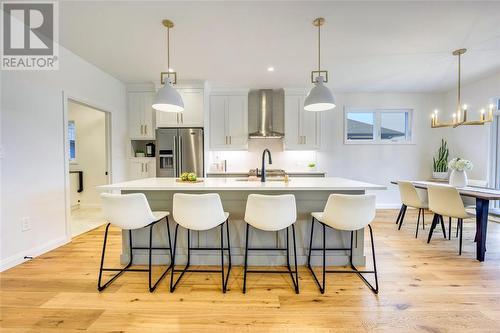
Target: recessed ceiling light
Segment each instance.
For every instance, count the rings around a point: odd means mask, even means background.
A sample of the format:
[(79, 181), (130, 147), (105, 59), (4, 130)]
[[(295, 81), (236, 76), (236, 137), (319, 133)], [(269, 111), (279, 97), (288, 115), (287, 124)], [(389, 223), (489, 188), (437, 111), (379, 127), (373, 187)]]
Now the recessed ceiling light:
[(269, 72), (273, 72), (274, 71), (274, 67), (271, 66), (267, 68), (268, 73)]
[(170, 72), (174, 72), (174, 69), (173, 68), (169, 68), (168, 71)]

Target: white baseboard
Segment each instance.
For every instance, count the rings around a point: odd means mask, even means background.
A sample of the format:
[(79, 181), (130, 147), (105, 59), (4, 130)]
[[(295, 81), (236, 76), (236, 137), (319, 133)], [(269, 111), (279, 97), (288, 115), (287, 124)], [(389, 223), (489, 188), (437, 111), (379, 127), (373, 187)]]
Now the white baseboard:
[(40, 246), (25, 250), (20, 253), (11, 256), (0, 261), (0, 272), (2, 272), (29, 260), (24, 258), (26, 256), (30, 256), (34, 258), (61, 246), (66, 244), (71, 240), (64, 236), (46, 243)]

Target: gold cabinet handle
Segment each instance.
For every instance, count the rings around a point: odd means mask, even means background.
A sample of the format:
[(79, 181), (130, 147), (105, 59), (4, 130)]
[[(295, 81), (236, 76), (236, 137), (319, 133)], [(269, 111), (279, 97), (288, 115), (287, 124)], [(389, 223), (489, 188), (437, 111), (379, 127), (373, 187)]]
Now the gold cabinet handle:
[(145, 167), (146, 174), (148, 171), (148, 165), (146, 162)]
[(232, 136), (229, 136), (229, 143), (231, 146), (232, 142)]
[(179, 123), (179, 115), (180, 114), (176, 113), (176, 121), (178, 125)]
[(182, 125), (183, 123), (183, 113), (180, 114), (181, 120)]
[(141, 163), (141, 172), (144, 172), (144, 165), (145, 164)]
[(140, 125), (140, 134), (143, 135), (143, 125)]
[(144, 125), (144, 134), (147, 135), (147, 125)]

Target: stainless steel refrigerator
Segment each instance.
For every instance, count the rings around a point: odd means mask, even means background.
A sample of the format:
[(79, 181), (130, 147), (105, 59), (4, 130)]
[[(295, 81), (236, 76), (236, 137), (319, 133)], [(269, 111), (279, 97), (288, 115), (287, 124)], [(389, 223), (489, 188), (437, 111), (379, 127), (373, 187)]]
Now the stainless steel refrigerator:
[(182, 172), (193, 172), (199, 177), (204, 177), (204, 159), (203, 128), (158, 128), (156, 134), (157, 177), (179, 177)]

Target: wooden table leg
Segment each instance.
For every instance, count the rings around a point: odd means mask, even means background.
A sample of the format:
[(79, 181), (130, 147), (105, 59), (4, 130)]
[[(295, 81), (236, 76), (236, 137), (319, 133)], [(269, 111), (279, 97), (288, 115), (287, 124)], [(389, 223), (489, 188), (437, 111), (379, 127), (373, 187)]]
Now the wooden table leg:
[(477, 239), (476, 246), (476, 259), (482, 262), (485, 258), (486, 246), (486, 241), (488, 218), (489, 200), (485, 199), (476, 198), (476, 235)]

